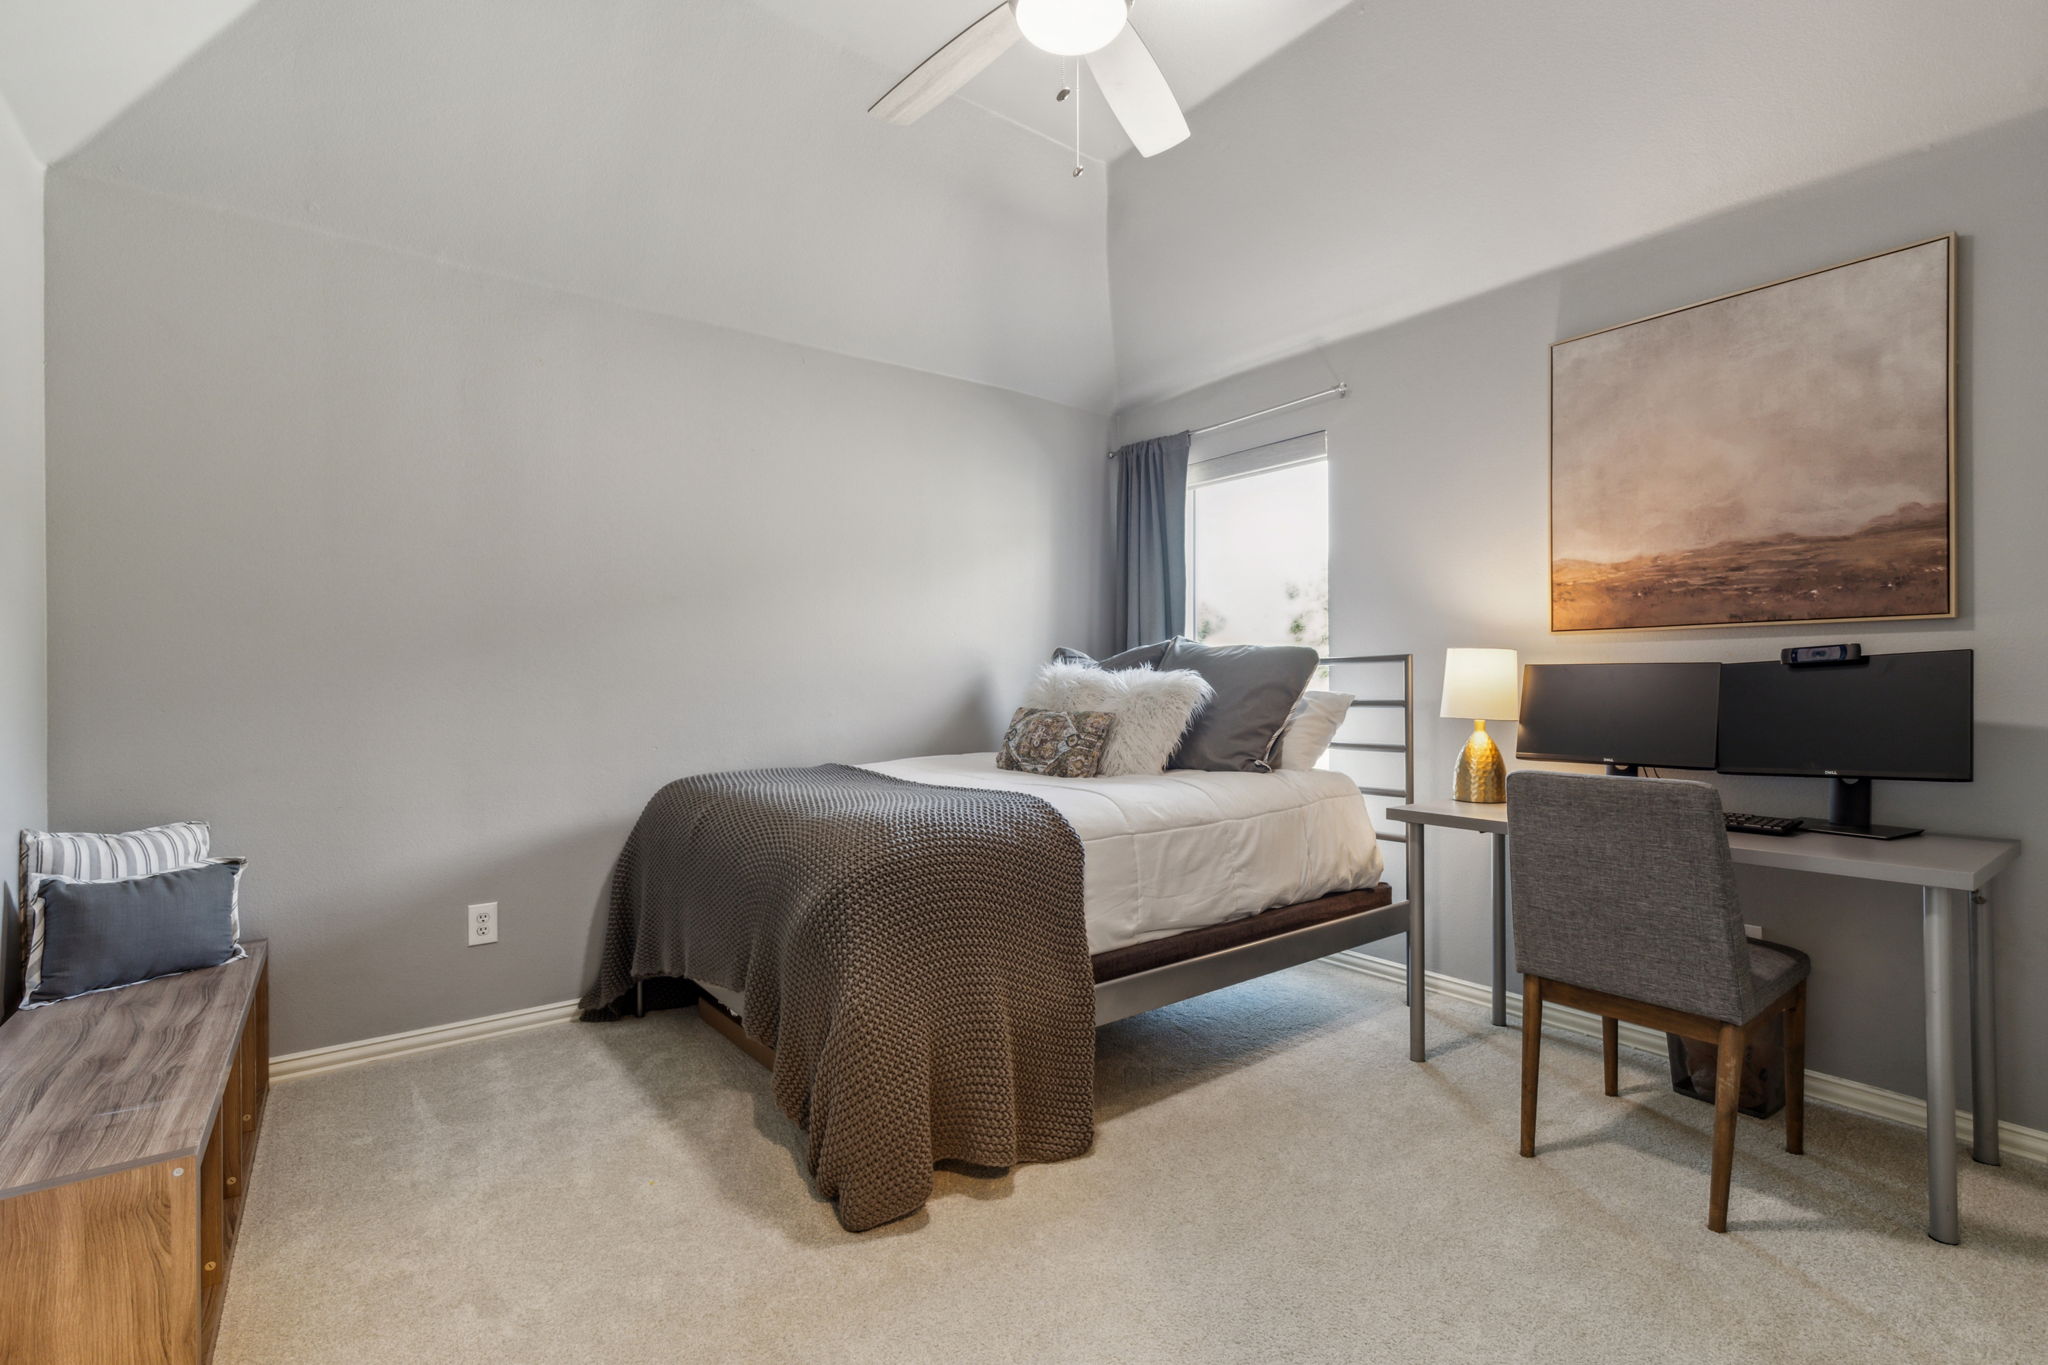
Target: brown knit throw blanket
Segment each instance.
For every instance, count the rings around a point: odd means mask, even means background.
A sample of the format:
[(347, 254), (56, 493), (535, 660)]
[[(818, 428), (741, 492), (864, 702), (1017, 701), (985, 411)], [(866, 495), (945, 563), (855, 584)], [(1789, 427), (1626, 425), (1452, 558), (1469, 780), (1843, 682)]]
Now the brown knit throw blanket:
[(1069, 825), (1047, 802), (1018, 793), (933, 787), (839, 765), (699, 775), (669, 784), (650, 801), (618, 859), (612, 878), (605, 948), (598, 980), (582, 1002), (586, 1019), (609, 1019), (637, 980), (676, 976), (745, 992), (745, 1032), (774, 1050), (773, 1093), (783, 1112), (808, 1133), (807, 1169), (848, 1230), (863, 1231), (916, 1212), (929, 1199), (936, 1160), (997, 1168), (1082, 1154), (1093, 1139), (1093, 990), (1083, 914), (1083, 849)]

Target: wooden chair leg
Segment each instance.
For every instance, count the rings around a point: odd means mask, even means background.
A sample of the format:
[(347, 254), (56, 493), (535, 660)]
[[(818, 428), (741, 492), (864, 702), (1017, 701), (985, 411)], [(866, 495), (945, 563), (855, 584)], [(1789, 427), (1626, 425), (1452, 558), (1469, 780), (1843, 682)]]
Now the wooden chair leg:
[(1712, 1151), (1708, 1229), (1717, 1233), (1725, 1233), (1727, 1212), (1747, 1032), (1742, 1026), (1722, 1024), (1719, 1035), (1715, 1095), (1716, 1115)]
[(1537, 1106), (1543, 1003), (1541, 978), (1524, 975), (1522, 1022), (1522, 1067), (1520, 1155), (1532, 1158), (1535, 1154), (1534, 1136)]
[(1806, 982), (1801, 982), (1796, 989), (1793, 1000), (1785, 1013), (1784, 1027), (1785, 1043), (1785, 1084), (1786, 1096), (1785, 1143), (1788, 1154), (1803, 1154), (1806, 1005)]
[(1602, 1016), (1603, 1065), (1604, 1075), (1604, 1093), (1610, 1097), (1618, 1095), (1618, 1019)]

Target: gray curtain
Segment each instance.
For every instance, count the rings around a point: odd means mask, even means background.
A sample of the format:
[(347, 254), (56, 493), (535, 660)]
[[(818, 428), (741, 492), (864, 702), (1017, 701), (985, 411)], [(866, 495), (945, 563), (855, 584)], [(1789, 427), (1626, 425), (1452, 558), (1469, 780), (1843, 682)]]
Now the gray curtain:
[(1191, 433), (1184, 433), (1133, 443), (1118, 450), (1118, 554), (1120, 581), (1117, 615), (1120, 648), (1127, 649), (1183, 633), (1185, 626), (1186, 565), (1185, 538), (1187, 472)]

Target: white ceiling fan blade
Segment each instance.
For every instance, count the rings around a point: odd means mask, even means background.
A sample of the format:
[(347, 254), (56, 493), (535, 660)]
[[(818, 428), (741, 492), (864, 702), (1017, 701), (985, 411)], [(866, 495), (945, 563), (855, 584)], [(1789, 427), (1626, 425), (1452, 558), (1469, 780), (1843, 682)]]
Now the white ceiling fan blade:
[(1022, 38), (1011, 5), (1006, 2), (987, 14), (923, 62), (872, 106), (869, 113), (900, 126), (913, 123), (951, 96)]
[(1159, 67), (1135, 29), (1128, 24), (1110, 44), (1086, 58), (1108, 104), (1138, 152), (1149, 158), (1187, 139), (1191, 133), (1179, 105)]

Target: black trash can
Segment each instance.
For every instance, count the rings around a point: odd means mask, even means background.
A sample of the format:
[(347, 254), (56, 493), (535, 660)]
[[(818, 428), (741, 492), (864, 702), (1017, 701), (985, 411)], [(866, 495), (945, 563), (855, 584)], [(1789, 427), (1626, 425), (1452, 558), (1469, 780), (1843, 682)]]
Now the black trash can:
[[(1750, 1033), (1744, 1058), (1738, 1112), (1757, 1118), (1769, 1118), (1785, 1106), (1785, 1016), (1782, 1011)], [(1674, 1091), (1710, 1104), (1714, 1103), (1719, 1046), (1667, 1034), (1667, 1043)]]

